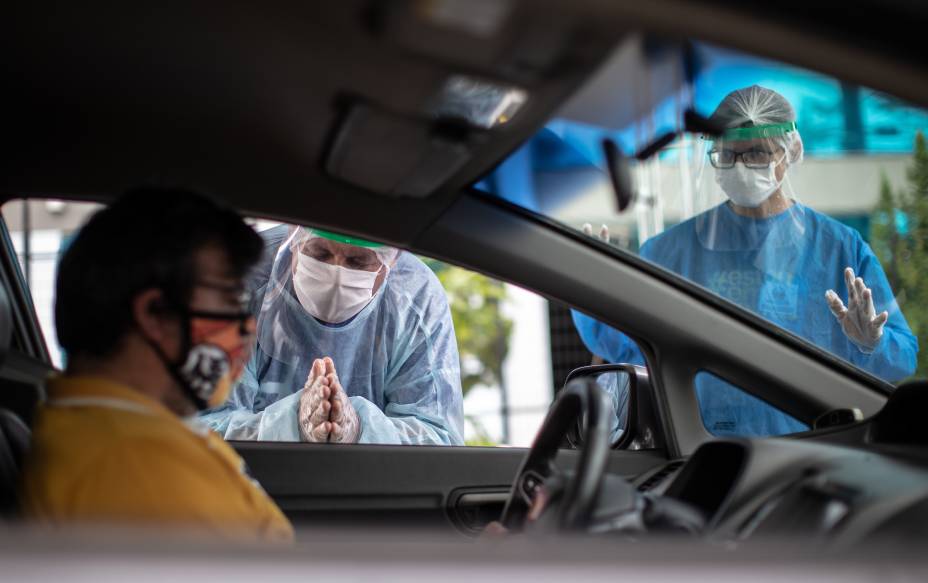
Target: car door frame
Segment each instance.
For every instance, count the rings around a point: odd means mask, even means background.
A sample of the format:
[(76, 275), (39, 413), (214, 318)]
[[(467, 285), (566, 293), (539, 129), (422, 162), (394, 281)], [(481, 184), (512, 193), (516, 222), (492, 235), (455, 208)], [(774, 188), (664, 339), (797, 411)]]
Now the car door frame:
[(696, 374), (709, 371), (811, 426), (817, 416), (830, 409), (855, 407), (871, 416), (883, 406), (892, 386), (700, 287), (629, 252), (620, 250), (533, 212), (487, 194), (470, 189), (423, 232), (412, 245), (412, 250), (527, 288), (535, 293), (564, 302), (628, 334), (639, 346), (645, 356), (670, 457), (686, 456), (712, 437), (702, 424), (694, 386)]
[[(5, 388), (0, 405), (17, 415), (22, 421), (31, 426), (35, 407), (45, 396), (44, 380), (54, 370), (37, 315), (31, 293), (25, 279), (5, 218), (0, 214), (0, 283), (8, 296), (12, 325), (10, 344), (0, 364), (0, 382)], [(3, 203), (10, 199), (5, 197)]]

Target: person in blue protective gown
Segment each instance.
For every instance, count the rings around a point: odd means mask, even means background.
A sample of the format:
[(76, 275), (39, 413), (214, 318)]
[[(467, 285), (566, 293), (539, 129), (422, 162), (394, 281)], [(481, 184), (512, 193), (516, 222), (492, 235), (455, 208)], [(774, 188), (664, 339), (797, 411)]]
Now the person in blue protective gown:
[(463, 413), (458, 354), (451, 317), (444, 289), (426, 265), (413, 255), (385, 246), (318, 230), (283, 225), (262, 233), (267, 245), (266, 258), (251, 280), (258, 315), (255, 350), (225, 407), (206, 412), (201, 419), (227, 439), (350, 443), (429, 444), (463, 445)]
[(630, 378), (628, 373), (620, 371), (612, 371), (599, 374), (594, 380), (608, 397), (608, 404), (616, 414), (610, 417), (610, 422), (608, 431), (611, 444), (615, 444), (621, 439), (627, 427), (630, 392), (629, 388)]
[[(800, 203), (789, 190), (787, 171), (802, 160), (802, 144), (791, 105), (778, 92), (754, 86), (729, 93), (712, 117), (729, 128), (722, 137), (711, 142), (708, 157), (714, 183), (728, 200), (644, 242), (639, 255), (696, 283), (865, 370), (892, 383), (914, 374), (918, 344), (897, 304), (880, 262), (858, 232)], [(712, 375), (697, 375), (696, 390), (704, 425), (715, 435), (780, 435), (808, 429), (804, 424)], [(573, 321), (588, 350), (608, 361), (644, 364), (643, 356), (633, 341), (620, 332), (574, 310)]]

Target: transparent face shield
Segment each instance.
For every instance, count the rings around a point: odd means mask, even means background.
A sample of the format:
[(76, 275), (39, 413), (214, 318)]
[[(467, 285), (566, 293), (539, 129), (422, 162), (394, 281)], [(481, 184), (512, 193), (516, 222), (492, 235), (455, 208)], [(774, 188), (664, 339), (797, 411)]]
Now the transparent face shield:
[[(328, 324), (338, 324), (344, 321), (363, 317), (367, 307), (375, 301), (400, 253), (396, 248), (313, 229), (292, 227), (289, 235), (278, 249), (271, 269), (259, 314), (257, 335), (259, 345), (271, 357), (282, 362), (293, 364), (303, 360), (306, 345), (313, 333), (321, 330), (329, 319), (311, 313), (307, 308), (312, 298), (321, 306), (330, 302), (341, 303), (345, 309), (328, 310), (335, 316)], [(357, 296), (357, 301), (344, 303), (345, 296)]]
[(804, 208), (789, 179), (802, 159), (802, 144), (794, 122), (730, 129), (718, 138), (705, 138), (694, 141), (694, 167), (693, 208), (697, 210), (696, 227), (699, 242), (705, 249), (723, 251), (754, 250), (800, 246), (805, 236)]

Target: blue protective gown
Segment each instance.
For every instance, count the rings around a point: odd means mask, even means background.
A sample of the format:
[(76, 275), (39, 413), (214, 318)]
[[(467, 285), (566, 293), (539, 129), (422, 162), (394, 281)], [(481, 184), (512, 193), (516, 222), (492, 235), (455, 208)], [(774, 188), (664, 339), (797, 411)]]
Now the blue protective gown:
[[(778, 215), (760, 220), (738, 215), (725, 203), (649, 239), (641, 248), (639, 255), (694, 282), (867, 371), (889, 382), (896, 382), (915, 373), (918, 344), (898, 306), (879, 261), (857, 231), (800, 204)], [(705, 428), (715, 435), (780, 435), (808, 429), (803, 423), (706, 372), (696, 377), (696, 391)], [(873, 354), (864, 353), (846, 337), (825, 301), (825, 292), (832, 288), (847, 303), (844, 269), (849, 266), (871, 288), (877, 313), (886, 310), (890, 315), (882, 337)], [(583, 341), (591, 352), (610, 362), (644, 364), (644, 358), (633, 341), (618, 331), (574, 310), (573, 319)]]
[[(325, 325), (308, 314), (294, 296), (291, 283), (287, 282), (275, 308), (263, 308), (258, 317), (258, 335), (252, 356), (225, 406), (203, 413), (203, 420), (227, 439), (285, 441), (301, 441), (297, 418), (300, 395), (313, 361), (328, 356), (334, 360), (339, 379), (361, 421), (360, 443), (414, 444), (463, 444), (463, 412), (458, 353), (451, 316), (444, 289), (430, 269), (412, 254), (401, 253), (384, 283), (370, 303), (354, 318), (337, 326)], [(287, 234), (286, 226), (263, 231), (268, 253), (253, 276), (249, 287), (255, 290), (255, 305), (261, 306), (276, 253)], [(278, 261), (290, 260), (290, 250), (282, 249)]]
[(608, 397), (608, 405), (615, 414), (610, 416), (609, 434), (611, 443), (616, 444), (624, 433), (627, 425), (629, 399), (630, 395), (629, 388), (630, 379), (628, 374), (621, 372), (611, 372), (598, 375), (595, 381)]

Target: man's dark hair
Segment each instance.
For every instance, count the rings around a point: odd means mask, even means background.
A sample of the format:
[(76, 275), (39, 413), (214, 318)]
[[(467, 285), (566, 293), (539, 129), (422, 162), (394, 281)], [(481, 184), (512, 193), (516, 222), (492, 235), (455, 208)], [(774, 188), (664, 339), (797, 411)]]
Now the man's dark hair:
[(180, 189), (142, 188), (130, 191), (91, 217), (67, 249), (58, 267), (56, 290), (55, 316), (59, 344), (71, 355), (106, 356), (116, 350), (134, 324), (131, 303), (138, 293), (150, 288), (161, 289), (169, 301), (186, 307), (192, 294), (197, 275), (194, 258), (199, 249), (215, 244), (225, 252), (233, 276), (243, 276), (258, 260), (263, 249), (262, 239), (235, 212), (193, 192)]

